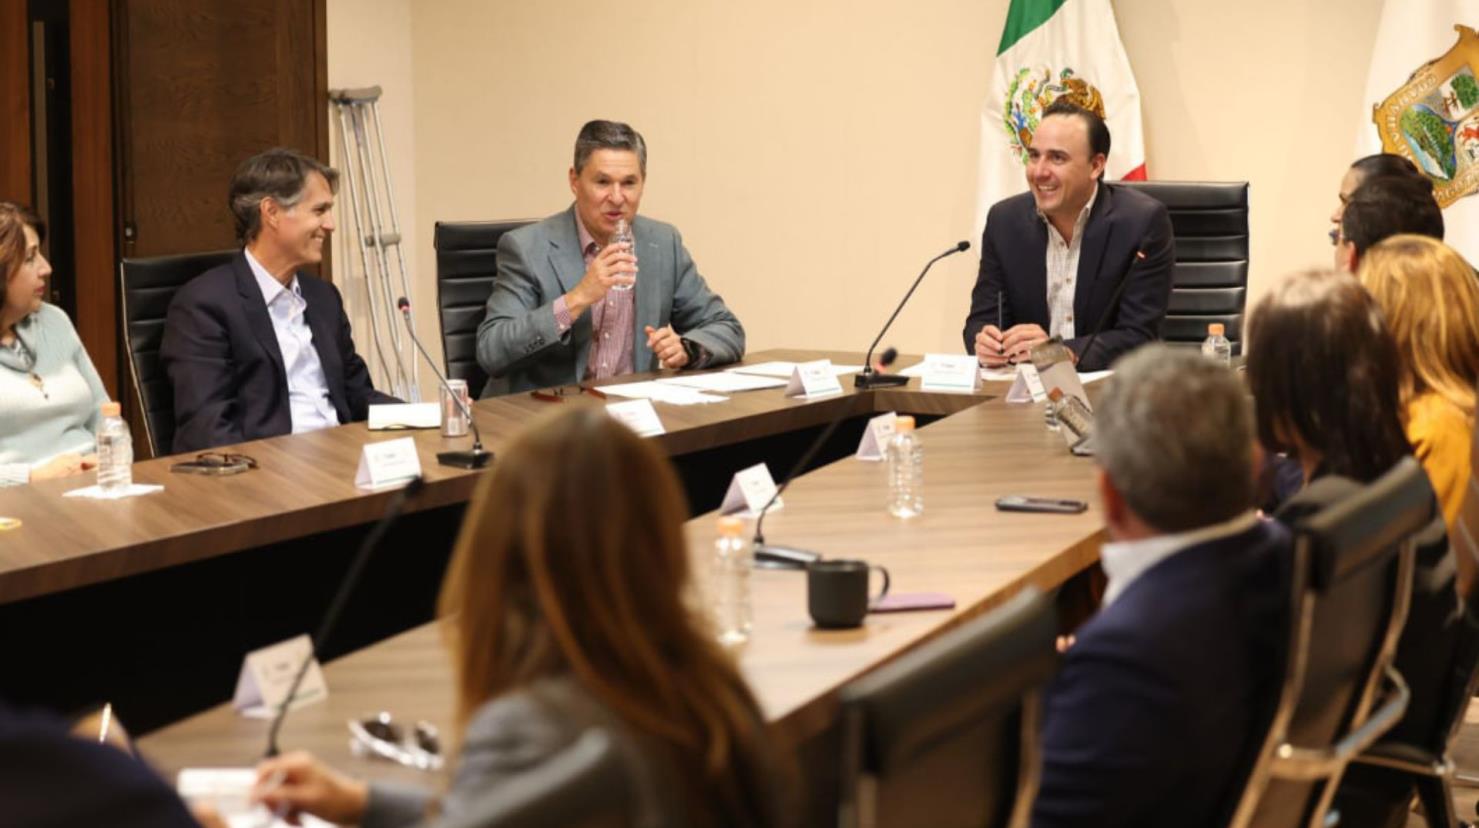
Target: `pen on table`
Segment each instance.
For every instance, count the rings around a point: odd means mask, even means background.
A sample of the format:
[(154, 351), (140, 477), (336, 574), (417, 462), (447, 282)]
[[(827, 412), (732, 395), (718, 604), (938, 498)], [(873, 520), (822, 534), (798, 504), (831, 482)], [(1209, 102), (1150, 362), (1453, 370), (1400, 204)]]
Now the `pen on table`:
[(111, 725), (112, 713), (111, 703), (105, 703), (100, 715), (101, 721), (98, 739), (98, 743), (105, 743)]
[(1004, 292), (998, 289), (998, 304), (997, 308), (998, 324), (998, 335), (1002, 344), (999, 348), (999, 353), (1004, 353), (1004, 311), (1003, 307), (1004, 299)]

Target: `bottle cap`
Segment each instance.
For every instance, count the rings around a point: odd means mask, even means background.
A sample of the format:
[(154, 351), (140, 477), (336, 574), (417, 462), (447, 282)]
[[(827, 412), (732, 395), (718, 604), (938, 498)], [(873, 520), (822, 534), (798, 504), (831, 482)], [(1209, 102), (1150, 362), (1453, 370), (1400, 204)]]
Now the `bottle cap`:
[(1208, 325), (1208, 332), (1210, 336), (1223, 336), (1225, 333), (1225, 327), (1223, 323), (1213, 323)]
[(118, 401), (105, 402), (101, 404), (101, 414), (105, 417), (114, 417), (121, 416), (121, 406)]
[(896, 433), (911, 432), (915, 429), (915, 420), (913, 416), (907, 415), (901, 415), (896, 417), (895, 424), (895, 429)]
[(718, 530), (721, 535), (727, 536), (740, 535), (743, 531), (743, 523), (741, 519), (733, 516), (725, 516), (718, 519)]
[(1055, 387), (1048, 392), (1048, 396), (1051, 401), (1056, 402), (1060, 401), (1064, 395), (1060, 388)]

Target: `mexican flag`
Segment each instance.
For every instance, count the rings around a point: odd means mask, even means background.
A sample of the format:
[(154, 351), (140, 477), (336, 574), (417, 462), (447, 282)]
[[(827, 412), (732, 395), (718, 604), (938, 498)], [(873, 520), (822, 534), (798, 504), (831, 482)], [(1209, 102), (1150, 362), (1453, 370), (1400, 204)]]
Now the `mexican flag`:
[(1479, 33), (1479, 0), (1384, 0), (1368, 76), (1356, 146), (1355, 158), (1379, 152), (1397, 153), (1410, 159), (1432, 180), (1436, 198), (1443, 207), (1447, 243), (1463, 254), (1471, 264), (1479, 264)]
[(1065, 93), (1077, 103), (1104, 116), (1113, 139), (1105, 176), (1106, 180), (1145, 180), (1145, 155), (1138, 89), (1119, 35), (1110, 0), (1011, 0), (982, 116), (976, 234), (979, 238), (989, 209), (996, 201), (1027, 190), (1024, 169), (1026, 148), (1043, 109)]

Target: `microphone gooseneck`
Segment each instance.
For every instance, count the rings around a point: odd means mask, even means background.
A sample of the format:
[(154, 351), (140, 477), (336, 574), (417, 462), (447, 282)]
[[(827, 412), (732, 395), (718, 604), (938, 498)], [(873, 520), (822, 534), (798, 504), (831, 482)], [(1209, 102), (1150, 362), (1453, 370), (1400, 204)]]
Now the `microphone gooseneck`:
[(970, 249), (970, 241), (962, 240), (951, 248), (929, 260), (868, 348), (862, 371), (855, 378), (854, 383), (857, 388), (904, 385), (909, 381), (906, 377), (875, 372), (872, 363), (873, 352), (891, 325), (913, 294), (933, 265), (941, 259)]
[(388, 530), (402, 514), (408, 501), (424, 488), (424, 479), (417, 475), (392, 496), (383, 515), (363, 540), (352, 561), (344, 580), (334, 596), (314, 636), (310, 641), (310, 650), (301, 663), (284, 698), (275, 714), (269, 729), (264, 758), (279, 756), (278, 734), (292, 702), (317, 652), (321, 651), (329, 636), (336, 626), (343, 609), (358, 583), (373, 551), (379, 544)]
[(470, 408), (463, 400), (461, 395), (453, 392), (447, 380), (420, 341), (411, 323), (410, 312), (410, 304), (407, 298), (403, 296), (398, 298), (397, 305), (410, 338), (417, 350), (431, 368), (439, 383), (467, 419), (473, 435), (473, 445), (469, 451), (453, 451), (437, 453), (438, 460), (441, 465), (467, 469), (477, 469), (485, 467), (492, 458), (492, 453), (485, 450), (482, 445), (479, 428)]

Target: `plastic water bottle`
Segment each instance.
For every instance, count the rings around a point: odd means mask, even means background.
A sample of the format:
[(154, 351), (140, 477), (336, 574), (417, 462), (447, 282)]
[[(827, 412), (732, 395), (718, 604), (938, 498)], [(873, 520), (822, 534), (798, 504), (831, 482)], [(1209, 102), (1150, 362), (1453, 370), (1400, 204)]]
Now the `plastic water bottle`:
[[(635, 245), (634, 235), (628, 221), (624, 218), (620, 218), (616, 222), (608, 243), (612, 245), (621, 243), (629, 245), (629, 249), (635, 256)], [(613, 285), (610, 290), (619, 291), (631, 290), (635, 285)], [(631, 275), (636, 276), (635, 271)]]
[(133, 448), (129, 426), (121, 416), (121, 408), (119, 402), (108, 402), (101, 405), (102, 420), (97, 435), (97, 485), (106, 493), (119, 493), (132, 485)]
[(915, 422), (913, 416), (899, 416), (896, 420), (895, 433), (888, 444), (886, 453), (890, 486), (888, 508), (891, 515), (901, 518), (910, 518), (920, 515), (923, 510), (923, 447), (915, 431)]
[(1061, 427), (1058, 410), (1052, 400), (1044, 400), (1044, 419), (1047, 430), (1054, 432), (1059, 432)]
[(750, 580), (753, 563), (753, 551), (750, 541), (745, 537), (741, 520), (732, 516), (719, 518), (713, 565), (713, 593), (715, 624), (720, 644), (733, 647), (748, 641), (752, 627), (753, 612), (751, 599)]
[(1201, 351), (1204, 356), (1214, 360), (1226, 367), (1231, 367), (1232, 353), (1232, 345), (1225, 335), (1225, 326), (1220, 323), (1213, 323), (1208, 325), (1208, 336), (1201, 345)]

